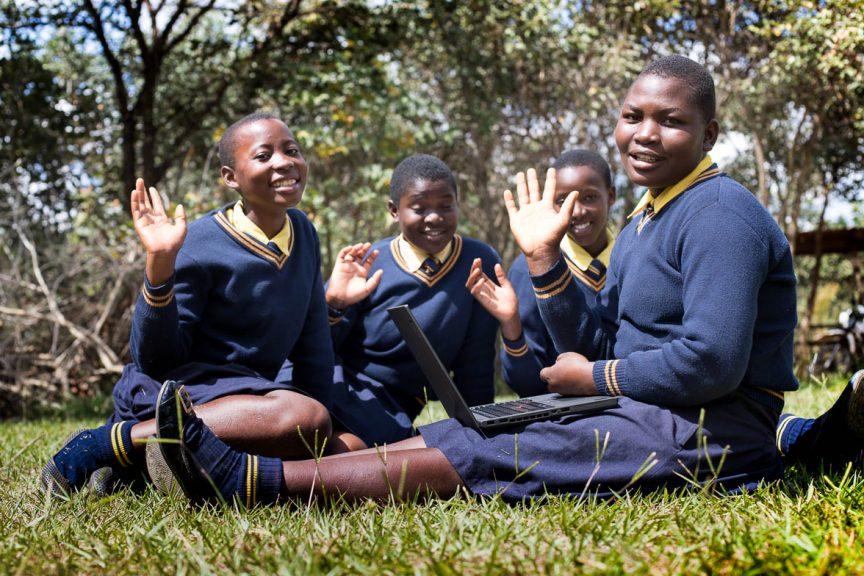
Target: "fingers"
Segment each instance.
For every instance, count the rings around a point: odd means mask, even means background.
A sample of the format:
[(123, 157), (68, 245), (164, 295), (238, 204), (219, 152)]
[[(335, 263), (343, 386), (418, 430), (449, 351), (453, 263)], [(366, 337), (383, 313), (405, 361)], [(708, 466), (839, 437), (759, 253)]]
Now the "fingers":
[(576, 202), (578, 201), (579, 193), (578, 191), (571, 191), (565, 199), (558, 213), (558, 218), (559, 222), (566, 226), (569, 225), (569, 222), (572, 217)]
[(512, 191), (508, 189), (504, 191), (504, 204), (511, 222), (513, 218), (518, 212)]
[(186, 221), (186, 216), (184, 207), (179, 204), (175, 207), (174, 214), (174, 218), (175, 224), (180, 223), (185, 227)]
[(371, 294), (375, 289), (379, 286), (383, 276), (384, 271), (382, 269), (378, 269), (367, 281), (366, 286), (367, 295)]
[(502, 265), (499, 263), (495, 263), (494, 269), (499, 286), (505, 287), (510, 285), (509, 279), (507, 277)]
[[(365, 260), (364, 265), (367, 270), (371, 269), (372, 266), (377, 259), (380, 253), (378, 250), (373, 250), (369, 255), (367, 259)], [(368, 245), (365, 251), (368, 250)]]
[(525, 173), (519, 172), (516, 176), (516, 180), (517, 196), (520, 208), (529, 202), (529, 195), (528, 186)]
[(556, 170), (550, 167), (547, 171), (544, 189), (542, 197), (543, 201), (550, 205), (554, 205), (555, 195), (557, 180)]
[(541, 198), (539, 183), (537, 176), (536, 170), (532, 168), (529, 168), (526, 176), (529, 201), (532, 202), (539, 202)]

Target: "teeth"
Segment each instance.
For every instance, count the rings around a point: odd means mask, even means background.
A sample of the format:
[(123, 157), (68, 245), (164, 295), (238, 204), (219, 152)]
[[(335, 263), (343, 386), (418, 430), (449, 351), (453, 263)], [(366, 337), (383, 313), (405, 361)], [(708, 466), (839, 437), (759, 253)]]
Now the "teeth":
[(581, 224), (577, 224), (571, 225), (571, 229), (573, 230), (580, 231), (589, 228), (591, 224), (589, 223), (579, 223)]
[(653, 155), (641, 154), (635, 154), (633, 155), (634, 159), (641, 161), (650, 162), (656, 161), (659, 158)]
[(281, 179), (274, 182), (273, 182), (272, 186), (275, 187), (292, 186), (297, 183), (297, 179)]

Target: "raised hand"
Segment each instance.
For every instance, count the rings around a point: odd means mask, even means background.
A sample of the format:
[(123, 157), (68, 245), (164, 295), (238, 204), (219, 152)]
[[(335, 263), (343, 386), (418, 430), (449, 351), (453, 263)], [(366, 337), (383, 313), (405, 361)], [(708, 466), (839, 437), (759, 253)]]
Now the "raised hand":
[(379, 253), (376, 249), (365, 258), (371, 247), (371, 243), (366, 242), (344, 247), (339, 252), (330, 278), (325, 296), (328, 306), (338, 310), (344, 309), (364, 299), (375, 290), (380, 283), (384, 270), (378, 270), (369, 278), (369, 272)]
[(168, 280), (173, 273), (176, 256), (182, 246), (186, 233), (186, 214), (181, 204), (175, 208), (173, 220), (167, 216), (159, 193), (155, 188), (145, 189), (144, 180), (139, 178), (136, 182), (136, 187), (131, 194), (131, 211), (135, 230), (147, 253), (146, 269), (148, 280), (155, 285), (161, 284)]
[(542, 369), (540, 373), (541, 380), (546, 383), (549, 391), (564, 395), (581, 396), (598, 394), (593, 379), (593, 363), (584, 356), (575, 352), (568, 352), (559, 355), (554, 365)]
[(528, 169), (527, 174), (520, 172), (516, 178), (518, 205), (510, 189), (504, 192), (504, 201), (508, 212), (511, 230), (516, 241), (526, 258), (529, 270), (534, 276), (548, 271), (560, 257), (560, 243), (566, 233), (576, 200), (578, 192), (570, 193), (559, 210), (555, 205), (556, 173), (552, 167), (547, 172), (545, 185), (541, 196), (537, 175), (535, 169)]
[(516, 340), (521, 334), (521, 320), (519, 314), (517, 296), (501, 265), (496, 263), (494, 269), (498, 282), (497, 284), (488, 277), (483, 270), (481, 259), (475, 258), (472, 264), (466, 286), (472, 295), (501, 325), (502, 335), (509, 340)]

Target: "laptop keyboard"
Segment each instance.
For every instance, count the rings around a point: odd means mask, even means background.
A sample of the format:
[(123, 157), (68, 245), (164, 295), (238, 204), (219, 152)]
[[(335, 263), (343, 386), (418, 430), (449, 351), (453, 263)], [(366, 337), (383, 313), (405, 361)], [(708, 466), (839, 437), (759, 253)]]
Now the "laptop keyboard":
[(476, 406), (471, 408), (472, 411), (483, 416), (490, 417), (496, 417), (516, 415), (541, 409), (549, 408), (547, 404), (525, 399), (519, 399), (490, 405)]

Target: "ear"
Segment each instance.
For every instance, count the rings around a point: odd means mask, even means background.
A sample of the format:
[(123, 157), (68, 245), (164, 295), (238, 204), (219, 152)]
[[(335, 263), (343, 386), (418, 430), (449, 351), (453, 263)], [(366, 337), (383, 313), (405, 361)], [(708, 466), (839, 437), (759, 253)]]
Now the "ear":
[(236, 175), (234, 169), (227, 166), (222, 166), (220, 172), (223, 180), (228, 187), (236, 190), (239, 189), (239, 184), (236, 179)]
[(702, 150), (705, 152), (711, 151), (716, 143), (720, 129), (717, 119), (713, 119), (706, 125), (703, 139)]
[(391, 200), (393, 199), (388, 199), (388, 210), (390, 214), (393, 221), (394, 222), (398, 223), (399, 221), (398, 206)]
[(617, 191), (615, 187), (616, 186), (612, 186), (607, 189), (608, 196), (608, 205), (611, 207), (614, 203), (616, 201), (617, 195)]

